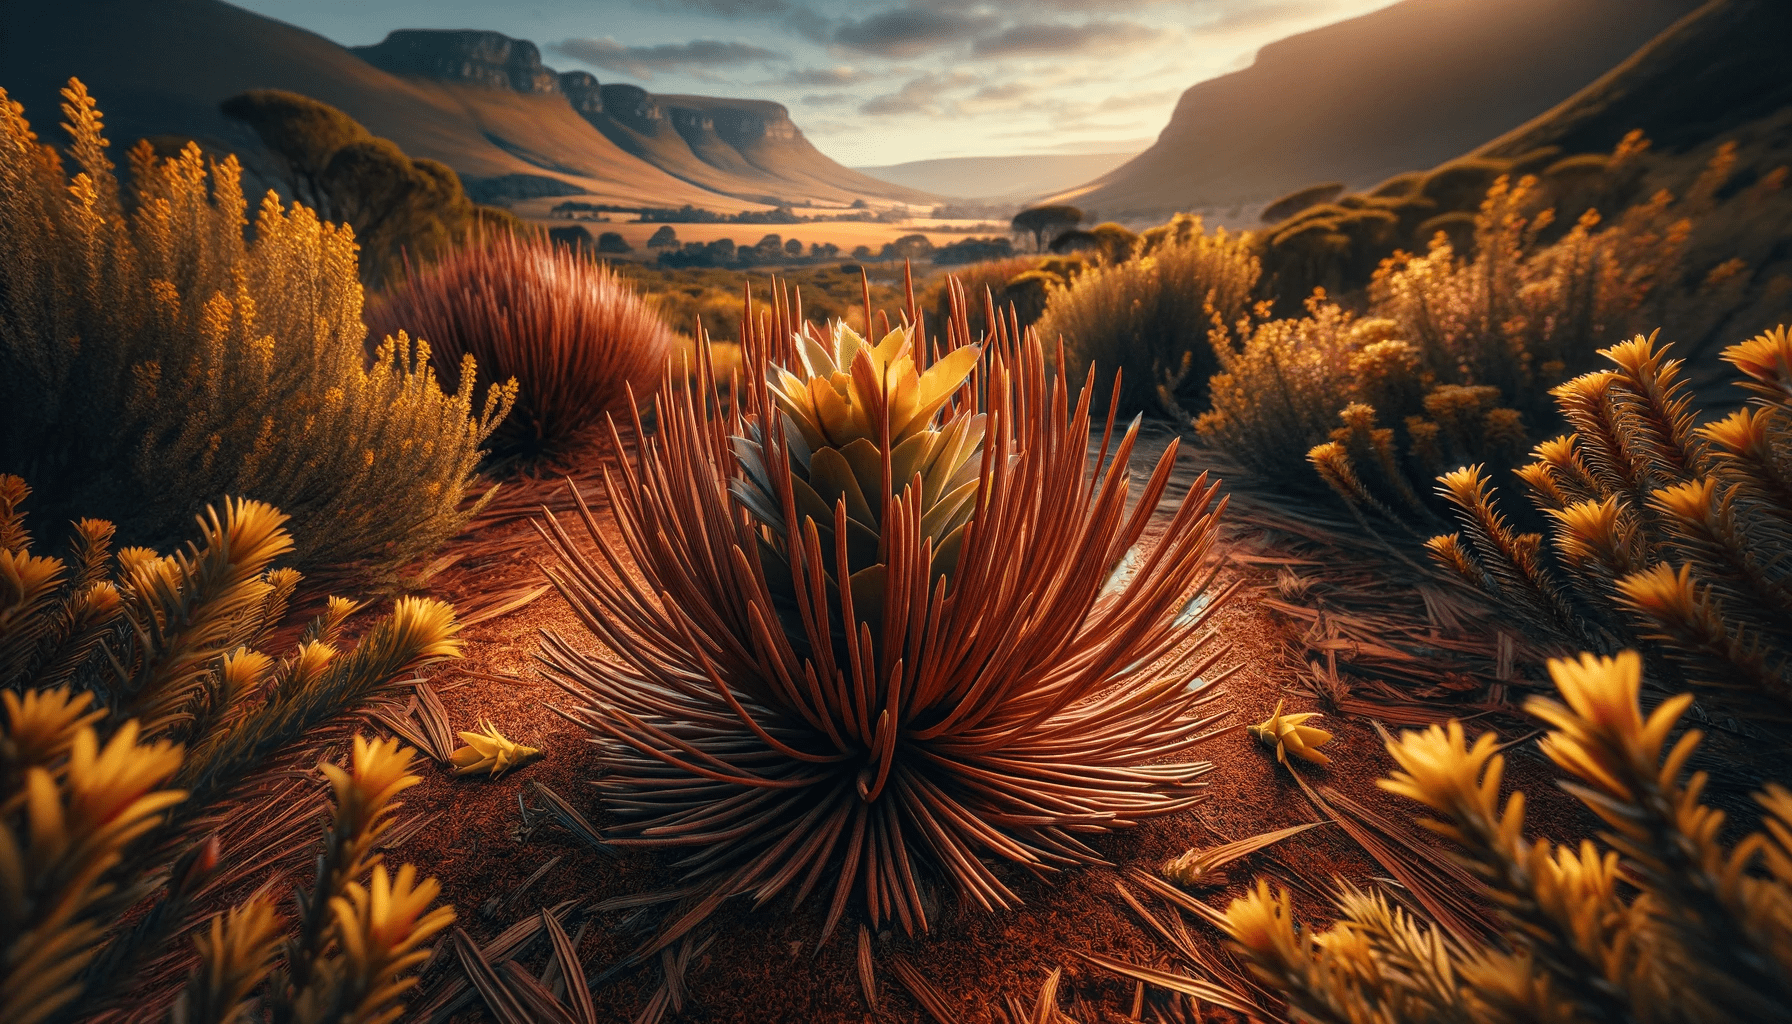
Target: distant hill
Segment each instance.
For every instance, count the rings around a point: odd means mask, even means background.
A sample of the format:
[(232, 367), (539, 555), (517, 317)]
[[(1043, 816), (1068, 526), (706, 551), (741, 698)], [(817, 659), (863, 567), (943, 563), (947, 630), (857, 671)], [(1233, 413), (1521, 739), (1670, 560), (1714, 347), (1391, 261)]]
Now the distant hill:
[[(601, 86), (585, 73), (558, 74), (542, 66), (535, 45), (490, 32), (398, 32), (378, 46), (352, 51), (310, 32), (213, 0), (5, 0), (0, 3), (0, 82), (47, 138), (59, 120), (57, 91), (71, 75), (81, 78), (100, 102), (110, 138), (125, 147), (140, 137), (178, 136), (243, 155), (253, 174), (263, 147), (252, 131), (218, 112), (221, 100), (251, 88), (287, 88), (338, 107), (412, 156), (434, 158), (452, 167), (482, 200), (531, 195), (581, 194), (596, 202), (673, 207), (689, 204), (724, 212), (773, 203), (929, 202), (933, 197), (865, 177), (830, 161), (806, 141), (778, 104), (681, 96), (665, 110), (697, 110), (698, 137), (707, 111), (746, 111), (732, 121), (734, 162), (723, 168), (703, 161), (685, 144), (686, 159), (651, 155), (622, 131), (610, 131)], [(639, 90), (636, 111), (656, 101)]]
[(1187, 89), (1157, 143), (1131, 161), (1083, 186), (1052, 196), (1107, 217), (1159, 215), (1177, 210), (1268, 201), (1316, 181), (1334, 180), (1359, 189), (1402, 171), (1437, 164), (1522, 124), (1578, 91), (1698, 5), (1696, 0), (1406, 0), (1378, 11), (1264, 46), (1251, 67)]
[(945, 158), (915, 161), (892, 165), (855, 168), (871, 177), (953, 199), (1024, 202), (1080, 184), (1110, 171), (1134, 156), (1135, 152), (1118, 153), (1021, 155), (1017, 156)]

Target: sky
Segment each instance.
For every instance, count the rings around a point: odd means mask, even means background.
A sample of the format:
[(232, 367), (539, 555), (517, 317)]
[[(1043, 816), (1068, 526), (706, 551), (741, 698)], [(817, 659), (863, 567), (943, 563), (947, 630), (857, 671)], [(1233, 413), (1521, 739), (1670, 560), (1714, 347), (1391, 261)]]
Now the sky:
[(874, 166), (945, 157), (1138, 151), (1147, 147), (1166, 123), (1180, 93), (1190, 85), (1249, 65), (1259, 47), (1277, 39), (1388, 6), (1393, 0), (667, 0), (232, 0), (239, 5), (351, 46), (375, 43), (397, 28), (486, 29), (534, 42), (555, 71), (587, 70), (603, 82), (628, 82), (655, 92), (746, 97), (781, 101), (808, 138), (833, 159), (850, 166)]

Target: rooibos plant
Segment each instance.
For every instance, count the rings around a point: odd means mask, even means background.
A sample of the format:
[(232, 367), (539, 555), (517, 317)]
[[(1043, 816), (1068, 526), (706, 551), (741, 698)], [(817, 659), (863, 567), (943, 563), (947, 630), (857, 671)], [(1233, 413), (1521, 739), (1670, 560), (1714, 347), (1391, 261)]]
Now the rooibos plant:
[[(1211, 765), (1178, 757), (1208, 736), (1219, 649), (1204, 624), (1230, 589), (1213, 590), (1212, 548), (1223, 503), (1205, 477), (1194, 481), (1173, 518), (1148, 541), (1145, 529), (1171, 480), (1176, 446), (1166, 450), (1130, 512), (1127, 505), (1136, 427), (1114, 446), (1111, 413), (1091, 463), (1089, 389), (1072, 406), (1063, 376), (1049, 382), (1038, 337), (993, 326), (988, 347), (972, 349), (961, 297), (943, 346), (930, 346), (921, 329), (897, 328), (873, 344), (838, 327), (827, 333), (779, 310), (745, 335), (746, 383), (727, 407), (707, 366), (692, 386), (667, 380), (655, 404), (658, 433), (646, 436), (635, 417), (633, 457), (604, 479), (621, 540), (580, 509), (598, 554), (590, 555), (553, 519), (542, 527), (561, 563), (549, 575), (613, 655), (606, 657), (550, 632), (542, 656), (555, 680), (584, 702), (574, 715), (598, 736), (607, 770), (596, 784), (618, 819), (616, 845), (673, 848), (701, 898), (660, 933), (655, 948), (674, 942), (729, 896), (830, 893), (824, 941), (855, 894), (872, 928), (892, 918), (912, 933), (927, 929), (923, 879), (935, 873), (985, 910), (1017, 901), (990, 861), (1004, 861), (1038, 873), (1102, 860), (1081, 838), (1197, 803)], [(970, 466), (966, 522), (955, 527), (958, 490), (929, 480)]]

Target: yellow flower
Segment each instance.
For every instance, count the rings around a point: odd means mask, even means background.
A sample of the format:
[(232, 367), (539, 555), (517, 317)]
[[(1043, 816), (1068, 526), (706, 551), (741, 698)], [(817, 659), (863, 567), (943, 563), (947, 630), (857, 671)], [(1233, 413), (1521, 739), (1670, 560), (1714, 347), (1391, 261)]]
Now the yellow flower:
[(1332, 740), (1332, 734), (1324, 730), (1304, 725), (1309, 720), (1319, 715), (1315, 712), (1282, 714), (1283, 703), (1278, 701), (1275, 710), (1265, 722), (1247, 727), (1250, 734), (1262, 742), (1275, 747), (1278, 761), (1287, 764), (1287, 754), (1291, 753), (1304, 760), (1321, 765), (1329, 764), (1329, 757), (1315, 749)]
[(542, 755), (538, 749), (520, 744), (505, 738), (490, 721), (482, 720), (480, 732), (461, 731), (458, 736), (469, 745), (453, 751), (451, 757), (456, 775), (465, 775), (487, 770), (495, 778), (512, 768), (528, 764)]

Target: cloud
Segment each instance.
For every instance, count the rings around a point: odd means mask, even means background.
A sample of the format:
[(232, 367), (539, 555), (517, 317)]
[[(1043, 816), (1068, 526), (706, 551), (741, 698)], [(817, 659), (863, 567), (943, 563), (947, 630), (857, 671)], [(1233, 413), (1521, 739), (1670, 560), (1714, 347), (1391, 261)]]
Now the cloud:
[(1219, 17), (1199, 25), (1198, 30), (1203, 33), (1238, 32), (1274, 27), (1288, 21), (1311, 18), (1332, 12), (1338, 5), (1335, 0), (1277, 0), (1277, 2), (1239, 4), (1222, 11)]
[(1094, 109), (1103, 112), (1110, 112), (1160, 106), (1178, 98), (1184, 90), (1173, 88), (1172, 89), (1138, 92), (1111, 95), (1095, 105)]
[(594, 66), (651, 80), (655, 72), (681, 70), (699, 74), (719, 66), (736, 66), (760, 61), (784, 59), (784, 54), (744, 43), (712, 40), (695, 40), (685, 43), (644, 46), (626, 46), (612, 39), (571, 38), (551, 45), (550, 51)]
[(750, 17), (782, 14), (791, 10), (793, 5), (786, 0), (672, 0), (671, 6), (700, 13), (728, 17)]
[(812, 68), (794, 69), (782, 76), (778, 81), (782, 84), (843, 87), (859, 83), (877, 76), (867, 71), (846, 65), (841, 65), (831, 68)]
[(833, 40), (842, 46), (883, 57), (911, 57), (931, 50), (954, 45), (991, 24), (991, 18), (981, 15), (967, 15), (954, 10), (937, 10), (919, 7), (902, 7), (879, 13), (863, 19), (843, 23), (834, 31)]
[(1100, 21), (1081, 24), (1055, 23), (1022, 23), (974, 40), (972, 54), (985, 57), (1016, 56), (1049, 56), (1104, 52), (1135, 47), (1158, 41), (1169, 34), (1166, 30), (1128, 21)]
[(936, 116), (949, 116), (955, 112), (942, 103), (945, 93), (977, 84), (977, 76), (961, 71), (945, 74), (925, 74), (912, 79), (895, 92), (874, 97), (860, 106), (859, 112), (866, 115), (885, 116), (921, 113)]
[(1001, 111), (1039, 110), (1044, 102), (1039, 88), (1035, 83), (1020, 81), (1008, 81), (998, 84), (984, 86), (957, 103), (954, 108), (960, 113), (974, 115)]
[(796, 36), (820, 44), (830, 43), (835, 20), (807, 5), (786, 0), (652, 0), (659, 8), (688, 12), (728, 19), (755, 19), (780, 21), (784, 29)]
[(835, 92), (837, 93), (816, 94), (804, 95), (799, 101), (802, 105), (813, 107), (833, 107), (845, 105), (857, 98), (851, 94)]

